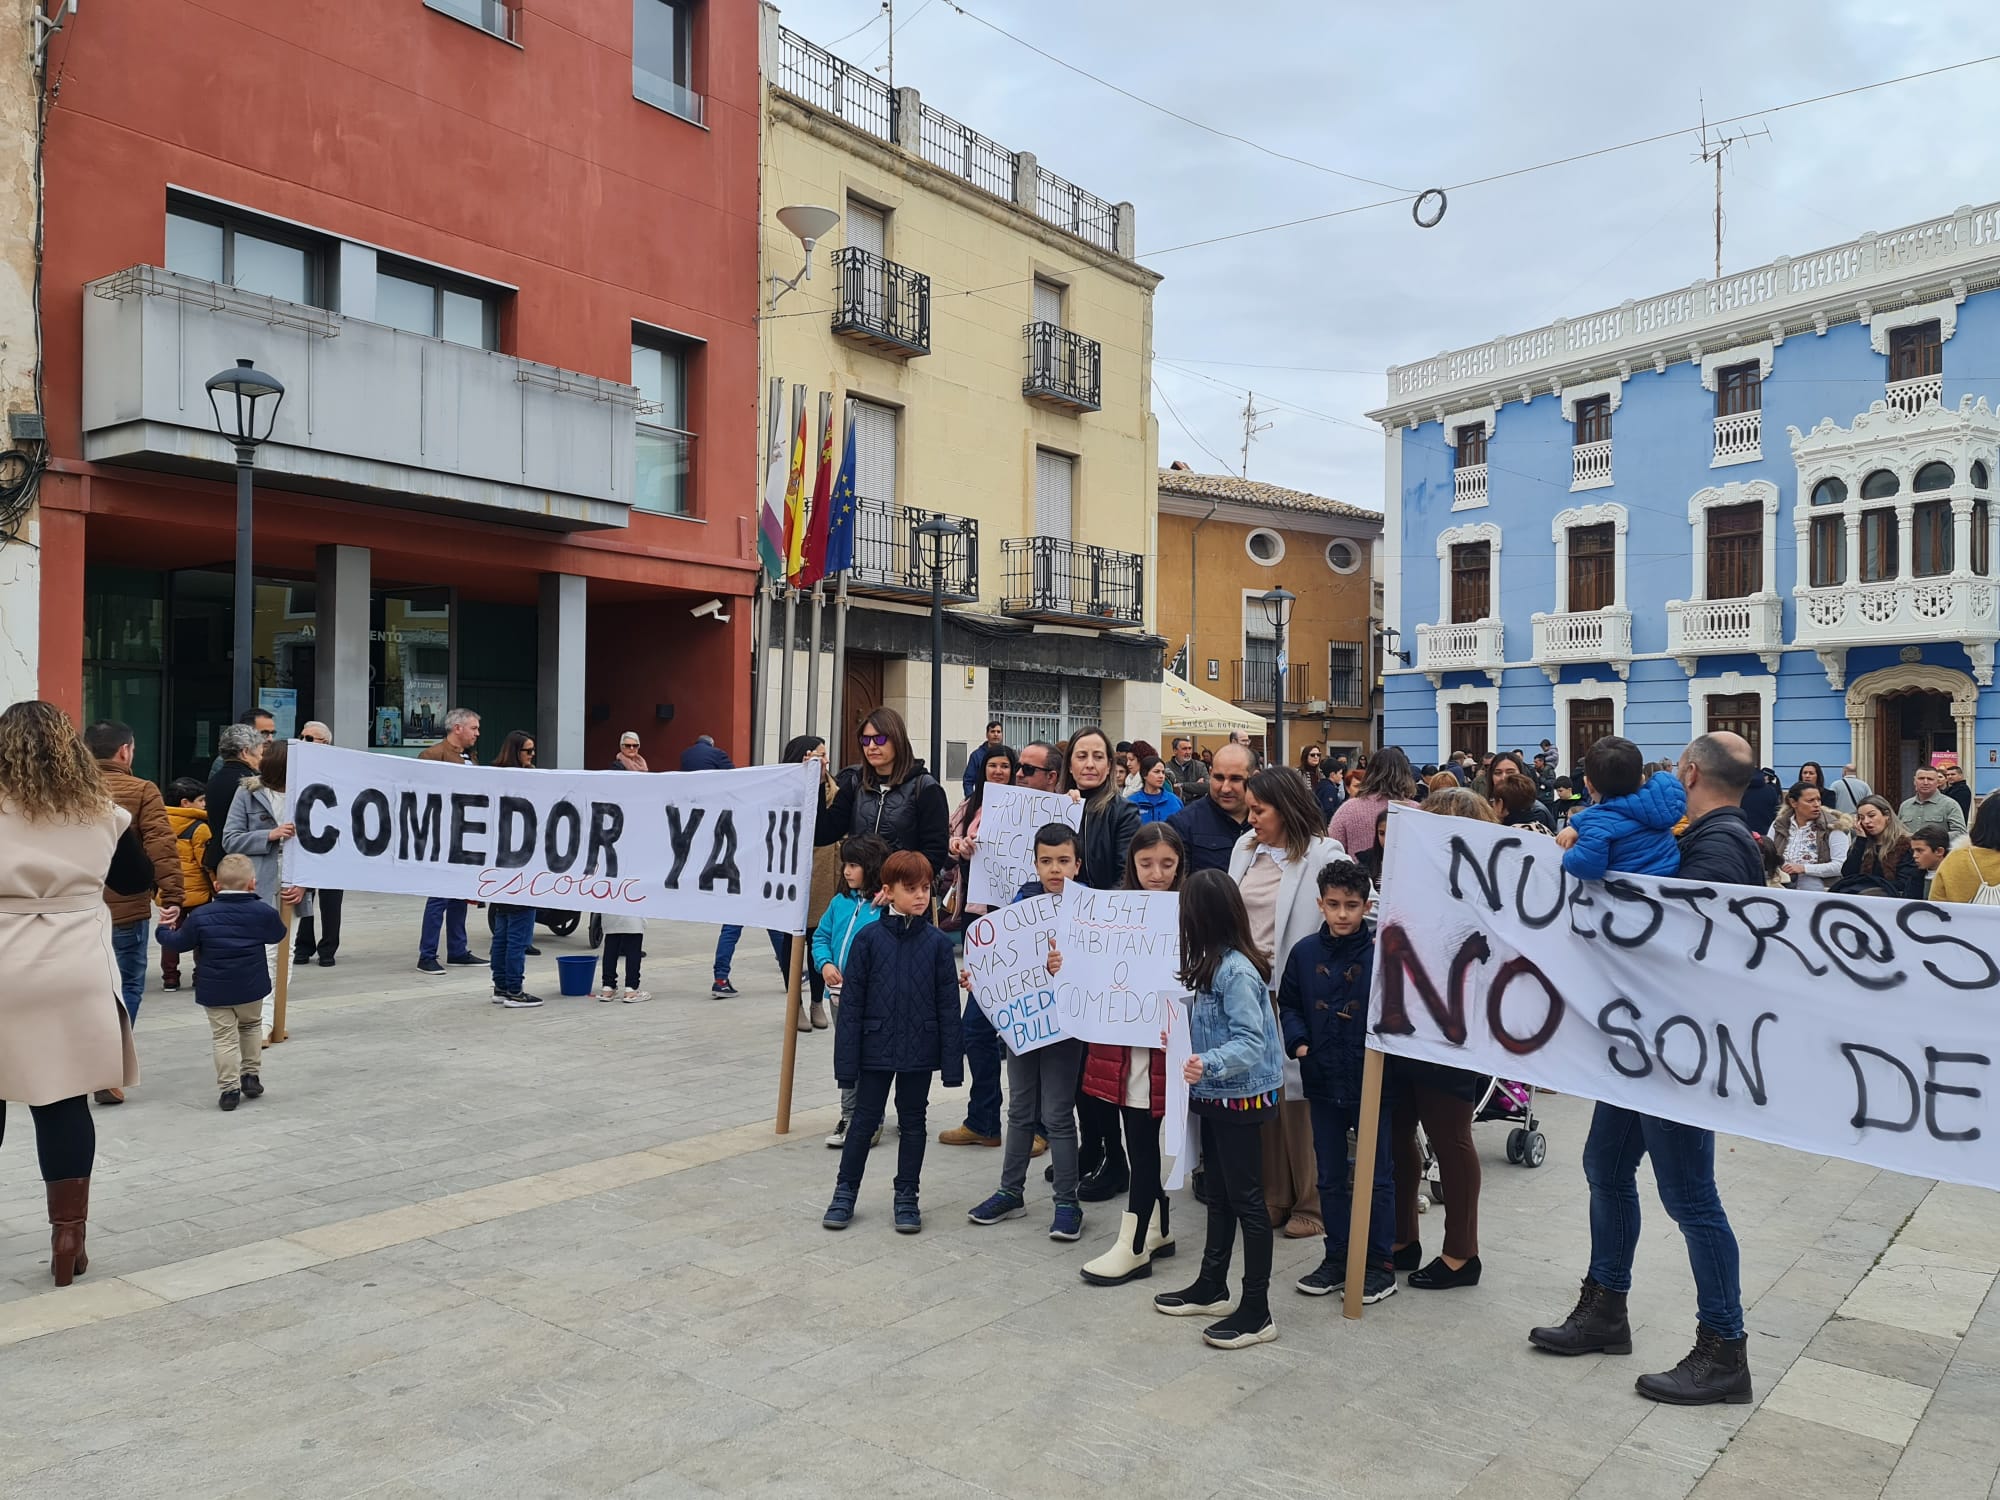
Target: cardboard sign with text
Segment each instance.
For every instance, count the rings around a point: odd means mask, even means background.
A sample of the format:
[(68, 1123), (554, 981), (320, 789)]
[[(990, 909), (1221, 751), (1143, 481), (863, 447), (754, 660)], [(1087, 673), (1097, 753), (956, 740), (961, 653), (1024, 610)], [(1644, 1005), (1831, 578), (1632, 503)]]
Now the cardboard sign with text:
[(1033, 840), (1038, 829), (1050, 823), (1062, 823), (1074, 829), (1080, 826), (1081, 804), (1061, 795), (996, 784), (986, 787), (981, 809), (977, 849), (972, 860), (965, 900), (972, 904), (998, 908), (1012, 901), (1022, 885), (1035, 878)]
[(1057, 1021), (1055, 987), (1045, 963), (1060, 915), (1060, 897), (1044, 894), (1000, 908), (971, 922), (965, 929), (964, 959), (976, 1001), (1010, 1051), (1019, 1056), (1062, 1039), (1063, 1033)]
[(1071, 881), (1065, 887), (1057, 946), (1062, 956), (1055, 987), (1058, 1020), (1064, 1034), (1084, 1041), (1158, 1048), (1168, 1024), (1170, 1000), (1188, 993), (1179, 980), (1179, 895), (1171, 892), (1097, 891)]

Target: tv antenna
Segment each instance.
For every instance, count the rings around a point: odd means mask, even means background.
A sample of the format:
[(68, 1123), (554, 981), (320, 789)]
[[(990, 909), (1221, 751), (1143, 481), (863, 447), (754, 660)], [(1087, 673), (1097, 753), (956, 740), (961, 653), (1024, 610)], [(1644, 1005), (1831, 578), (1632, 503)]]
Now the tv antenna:
[(1755, 137), (1771, 138), (1767, 127), (1753, 131), (1745, 130), (1726, 135), (1718, 131), (1712, 136), (1706, 124), (1704, 99), (1701, 114), (1699, 159), (1705, 164), (1713, 161), (1715, 172), (1713, 222), (1714, 250), (1714, 276), (1718, 281), (1722, 275), (1722, 248), (1725, 224), (1723, 205), (1723, 165), (1726, 154), (1734, 145)]
[(1272, 428), (1274, 424), (1267, 422), (1259, 425), (1258, 418), (1266, 413), (1259, 410), (1255, 403), (1254, 391), (1247, 392), (1246, 405), (1243, 412), (1244, 424), (1244, 435), (1242, 453), (1241, 476), (1247, 480), (1248, 459), (1251, 445), (1257, 435)]

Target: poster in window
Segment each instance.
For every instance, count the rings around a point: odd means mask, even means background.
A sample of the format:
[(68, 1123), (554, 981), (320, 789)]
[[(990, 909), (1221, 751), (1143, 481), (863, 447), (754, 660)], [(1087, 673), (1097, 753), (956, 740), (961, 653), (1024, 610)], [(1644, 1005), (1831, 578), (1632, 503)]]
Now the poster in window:
[(402, 744), (402, 710), (394, 705), (381, 705), (375, 710), (374, 729), (374, 744), (378, 747), (394, 747)]
[(447, 708), (446, 700), (447, 688), (446, 679), (442, 676), (410, 674), (403, 678), (404, 697), (401, 745), (428, 745), (442, 739), (444, 732), (443, 723)]
[(297, 688), (259, 688), (258, 693), (258, 706), (271, 714), (274, 721), (274, 734), (277, 739), (289, 740), (297, 736)]

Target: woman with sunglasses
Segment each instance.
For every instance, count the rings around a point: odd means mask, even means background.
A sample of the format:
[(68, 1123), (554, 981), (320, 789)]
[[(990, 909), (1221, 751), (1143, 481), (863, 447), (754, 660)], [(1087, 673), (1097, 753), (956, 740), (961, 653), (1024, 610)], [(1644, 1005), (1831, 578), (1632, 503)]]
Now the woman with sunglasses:
[(936, 871), (949, 865), (949, 808), (947, 796), (934, 775), (915, 755), (902, 715), (884, 706), (873, 711), (860, 725), (861, 764), (845, 768), (838, 776), (836, 795), (817, 818), (815, 844), (823, 848), (853, 835), (873, 834), (883, 839), (892, 853), (907, 850), (923, 854)]

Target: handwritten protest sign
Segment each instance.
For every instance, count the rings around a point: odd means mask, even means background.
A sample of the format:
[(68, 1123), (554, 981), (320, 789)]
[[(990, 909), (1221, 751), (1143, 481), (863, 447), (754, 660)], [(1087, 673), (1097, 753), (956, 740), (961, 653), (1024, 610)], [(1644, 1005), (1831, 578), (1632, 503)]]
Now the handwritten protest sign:
[(964, 962), (971, 978), (974, 998), (1011, 1052), (1020, 1056), (1063, 1038), (1057, 1021), (1054, 983), (1046, 967), (1047, 954), (1060, 914), (1060, 897), (1043, 894), (976, 918), (965, 930)]
[(1391, 807), (1371, 1011), (1371, 1044), (1381, 1050), (1524, 1080), (1684, 1123), (1922, 1176), (2000, 1189), (2000, 1113), (1995, 1101), (1993, 1017), (2000, 987), (2000, 910), (1616, 874), (1602, 883), (1569, 879), (1552, 840), (1503, 828)]
[(1180, 1189), (1197, 1152), (1198, 1136), (1189, 1108), (1189, 1088), (1184, 1075), (1185, 1064), (1192, 1054), (1189, 1007), (1177, 999), (1168, 1002), (1169, 1043), (1165, 1051), (1166, 1104), (1163, 1125), (1162, 1154), (1172, 1161), (1162, 1185), (1169, 1191)]
[(977, 849), (971, 862), (966, 898), (967, 903), (995, 907), (1011, 903), (1022, 885), (1035, 877), (1033, 841), (1036, 830), (1050, 823), (1062, 823), (1073, 828), (1080, 826), (1081, 804), (1061, 795), (996, 784), (986, 787), (981, 810)]
[(480, 767), (398, 758), (304, 742), (291, 746), (289, 774), (297, 836), (285, 844), (283, 875), (288, 884), (606, 912), (693, 922), (741, 924), (794, 933), (804, 930), (820, 789), (816, 765), (795, 765), (686, 773), (573, 772)]
[(1065, 885), (1058, 943), (1062, 958), (1055, 989), (1058, 1018), (1063, 1034), (1094, 1042), (1159, 1048), (1171, 998), (1187, 993), (1179, 981), (1179, 897), (1176, 892), (1094, 891), (1072, 881)]

